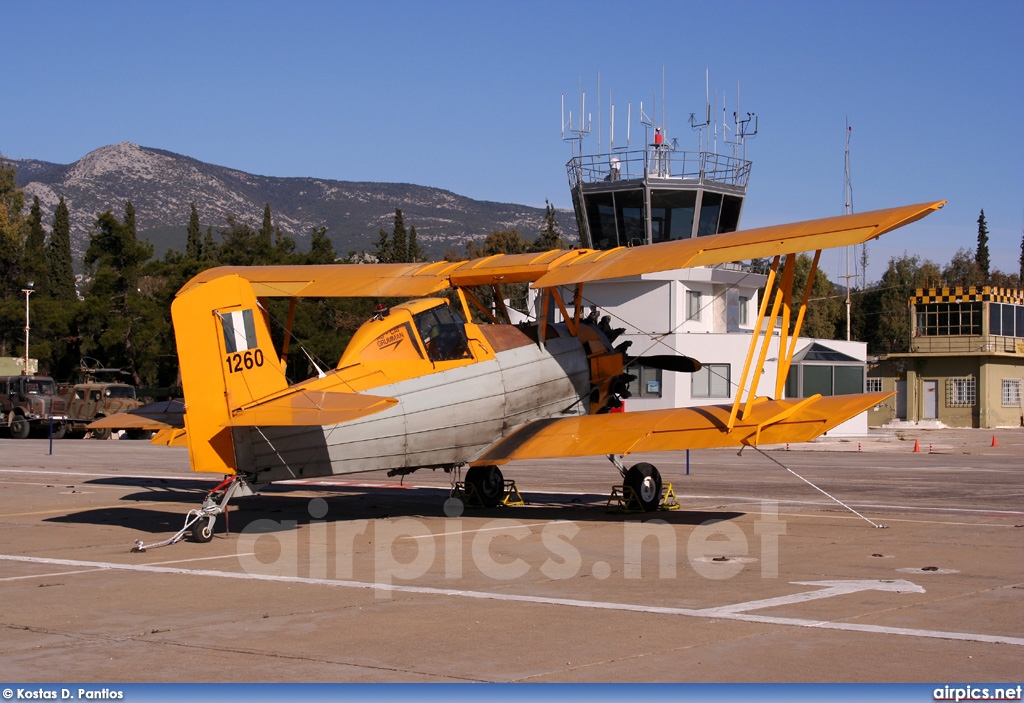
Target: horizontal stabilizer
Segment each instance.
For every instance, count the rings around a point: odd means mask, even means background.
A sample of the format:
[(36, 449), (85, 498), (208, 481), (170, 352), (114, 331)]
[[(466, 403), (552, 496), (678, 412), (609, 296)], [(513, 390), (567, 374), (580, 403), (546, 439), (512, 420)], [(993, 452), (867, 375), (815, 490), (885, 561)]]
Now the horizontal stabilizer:
[(157, 431), (170, 428), (177, 429), (184, 427), (184, 404), (181, 400), (159, 401), (130, 411), (119, 413), (98, 419), (87, 425), (87, 429), (140, 429)]
[(477, 465), (500, 464), (508, 461), (609, 454), (618, 454), (803, 442), (810, 441), (843, 422), (880, 403), (893, 394), (883, 392), (781, 400), (757, 399), (747, 415), (738, 421), (730, 433), (727, 428), (732, 406), (720, 405), (556, 418), (529, 423), (498, 442), (472, 463)]
[(379, 396), (337, 392), (299, 390), (285, 395), (258, 401), (233, 412), (230, 419), (223, 426), (319, 426), (340, 424), (382, 411), (398, 403), (397, 399)]

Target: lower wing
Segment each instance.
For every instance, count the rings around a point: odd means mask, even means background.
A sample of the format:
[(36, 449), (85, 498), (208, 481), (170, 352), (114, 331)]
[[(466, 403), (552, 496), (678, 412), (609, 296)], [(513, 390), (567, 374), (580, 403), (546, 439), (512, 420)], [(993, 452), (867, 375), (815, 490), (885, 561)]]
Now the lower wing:
[(721, 405), (619, 413), (541, 420), (527, 424), (493, 445), (472, 463), (476, 465), (500, 464), (516, 460), (743, 446), (809, 441), (893, 395), (885, 392), (780, 400), (758, 399), (745, 417), (738, 421), (731, 432), (726, 429), (732, 405)]

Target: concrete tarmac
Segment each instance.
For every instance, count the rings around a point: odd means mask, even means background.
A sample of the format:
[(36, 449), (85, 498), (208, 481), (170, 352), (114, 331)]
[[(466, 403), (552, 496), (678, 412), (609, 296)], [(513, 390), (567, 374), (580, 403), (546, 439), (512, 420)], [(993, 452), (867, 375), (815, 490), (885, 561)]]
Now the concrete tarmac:
[(528, 501), (527, 506), (463, 510), (449, 499), (451, 476), (423, 470), (402, 480), (375, 473), (275, 486), (235, 503), (211, 543), (189, 541), (132, 554), (133, 542), (153, 543), (171, 536), (220, 476), (191, 473), (185, 451), (136, 441), (65, 440), (54, 442), (0, 438), (0, 678), (9, 682), (309, 681), (324, 682), (529, 681), (546, 682), (998, 682), (1017, 685), (1024, 675), (1024, 430), (907, 430), (802, 445), (629, 456), (625, 463), (651, 462), (671, 484), (681, 509), (644, 514), (609, 511), (606, 503), (619, 474), (604, 457), (510, 464), (502, 469)]

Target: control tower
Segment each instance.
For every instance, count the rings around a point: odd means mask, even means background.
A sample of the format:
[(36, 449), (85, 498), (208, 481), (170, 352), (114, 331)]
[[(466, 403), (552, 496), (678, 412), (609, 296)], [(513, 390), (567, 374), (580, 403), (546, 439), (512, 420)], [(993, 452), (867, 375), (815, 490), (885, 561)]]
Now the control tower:
[(719, 154), (705, 147), (705, 129), (712, 129), (710, 104), (705, 122), (697, 125), (692, 114), (689, 125), (701, 134), (699, 151), (680, 151), (677, 138), (670, 138), (663, 125), (657, 125), (645, 115), (641, 103), (640, 122), (644, 129), (644, 144), (638, 149), (628, 147), (618, 149), (611, 147), (607, 153), (583, 155), (583, 138), (590, 130), (573, 125), (571, 112), (567, 128), (571, 136), (562, 138), (573, 143), (573, 157), (566, 165), (582, 247), (602, 250), (696, 237), (738, 230), (752, 163), (744, 158), (746, 138), (756, 135), (756, 117), (750, 113), (743, 119), (734, 112), (733, 141), (723, 140), (723, 144), (731, 147), (732, 155)]

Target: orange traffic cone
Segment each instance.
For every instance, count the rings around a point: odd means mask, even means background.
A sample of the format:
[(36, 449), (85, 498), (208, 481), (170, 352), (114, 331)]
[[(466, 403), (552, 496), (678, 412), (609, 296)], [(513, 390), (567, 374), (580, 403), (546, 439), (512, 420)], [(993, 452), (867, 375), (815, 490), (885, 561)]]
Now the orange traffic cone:
[(913, 453), (920, 453), (920, 448), (919, 441), (915, 439), (915, 445), (914, 443)]
[(993, 435), (992, 438), (991, 447), (998, 447), (998, 443), (995, 435)]

